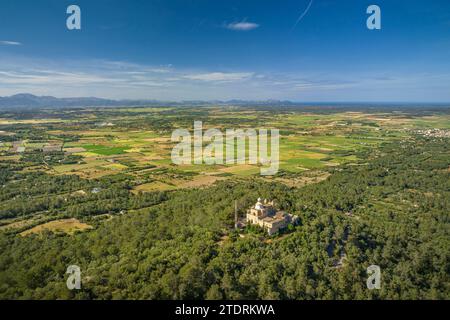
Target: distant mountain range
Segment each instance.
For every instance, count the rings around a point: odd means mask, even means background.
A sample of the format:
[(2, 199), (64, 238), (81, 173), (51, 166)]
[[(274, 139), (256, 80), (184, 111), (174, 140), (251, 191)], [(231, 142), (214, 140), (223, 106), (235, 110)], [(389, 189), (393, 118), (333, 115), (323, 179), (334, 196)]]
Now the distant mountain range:
[(0, 108), (12, 108), (21, 107), (25, 108), (44, 107), (75, 107), (98, 106), (112, 106), (121, 105), (124, 103), (119, 103), (119, 101), (104, 99), (92, 97), (70, 98), (58, 98), (51, 96), (37, 96), (30, 94), (17, 94), (12, 96), (6, 97), (0, 97)]
[(66, 98), (58, 98), (51, 96), (37, 96), (25, 93), (23, 93), (5, 97), (0, 97), (0, 110), (21, 108), (28, 109), (49, 107), (50, 108), (59, 107), (63, 108), (74, 107), (115, 107), (126, 106), (130, 107), (135, 106), (201, 106), (219, 105), (226, 106), (273, 107), (281, 106), (288, 107), (336, 107), (355, 108), (359, 107), (370, 108), (379, 108), (406, 107), (415, 108), (444, 107), (448, 108), (450, 104), (438, 103), (360, 103), (353, 102), (347, 103), (324, 103), (326, 102), (318, 103), (295, 102), (284, 100), (264, 100), (260, 101), (252, 100), (217, 100), (207, 101), (203, 100), (181, 101), (140, 100), (115, 100), (92, 97)]
[(296, 104), (289, 101), (268, 100), (264, 101), (229, 100), (227, 101), (204, 101), (200, 100), (175, 102), (176, 101), (143, 100), (115, 100), (92, 97), (66, 98), (58, 98), (51, 96), (37, 96), (30, 94), (23, 93), (5, 97), (0, 97), (0, 108), (31, 108), (54, 107), (91, 107), (114, 106), (135, 106), (158, 105), (180, 106), (199, 105), (209, 105), (213, 104), (226, 105), (294, 105)]

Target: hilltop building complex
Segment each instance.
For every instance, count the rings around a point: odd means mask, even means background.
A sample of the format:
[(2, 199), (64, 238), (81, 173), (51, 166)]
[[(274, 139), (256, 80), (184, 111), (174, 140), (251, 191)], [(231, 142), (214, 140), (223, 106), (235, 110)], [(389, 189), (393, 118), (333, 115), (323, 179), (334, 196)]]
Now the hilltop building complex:
[(283, 211), (277, 211), (274, 206), (274, 201), (268, 202), (266, 198), (263, 203), (261, 198), (258, 198), (257, 203), (247, 211), (247, 215), (246, 217), (247, 223), (252, 224), (258, 225), (264, 229), (270, 235), (274, 234), (280, 230), (286, 228), (290, 224), (294, 224), (298, 223), (299, 218), (297, 216), (287, 213)]

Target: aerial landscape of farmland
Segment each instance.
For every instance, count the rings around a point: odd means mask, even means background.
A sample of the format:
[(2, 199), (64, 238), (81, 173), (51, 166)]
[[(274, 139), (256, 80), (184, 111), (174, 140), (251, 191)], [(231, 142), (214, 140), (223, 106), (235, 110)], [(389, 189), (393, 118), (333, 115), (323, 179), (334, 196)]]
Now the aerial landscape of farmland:
[[(387, 305), (400, 307), (403, 317), (429, 310), (450, 299), (450, 1), (324, 0), (163, 0), (18, 0), (0, 2), (0, 304), (13, 308), (15, 317), (30, 309), (37, 316), (92, 315), (84, 305), (97, 307), (104, 318), (106, 308), (116, 316), (131, 317), (131, 310), (157, 319), (250, 318), (290, 319), (312, 310), (317, 317), (327, 311), (335, 316), (386, 316)], [(415, 300), (415, 308), (398, 300)]]
[[(245, 250), (243, 245), (253, 247), (249, 255), (276, 246), (284, 249), (277, 263), (285, 266), (294, 252), (298, 253), (295, 258), (309, 272), (328, 266), (330, 274), (316, 279), (317, 284), (326, 283), (332, 278), (364, 277), (362, 269), (355, 275), (354, 268), (396, 249), (392, 236), (402, 242), (409, 238), (408, 224), (415, 224), (420, 237), (422, 228), (434, 228), (444, 236), (422, 242), (424, 253), (449, 254), (445, 248), (447, 228), (441, 229), (436, 225), (439, 213), (448, 214), (450, 113), (445, 109), (422, 111), (415, 108), (354, 110), (348, 107), (321, 108), (307, 107), (259, 107), (205, 106), (194, 108), (79, 108), (75, 109), (4, 112), (0, 121), (2, 148), (0, 158), (2, 181), (0, 213), (2, 241), (9, 249), (2, 251), (2, 261), (10, 261), (8, 272), (2, 274), (4, 281), (1, 293), (5, 298), (26, 294), (36, 298), (57, 297), (63, 293), (47, 289), (58, 284), (64, 292), (64, 282), (48, 279), (44, 288), (35, 291), (28, 281), (10, 277), (28, 264), (21, 259), (13, 262), (16, 249), (35, 239), (48, 238), (47, 245), (58, 247), (68, 234), (70, 243), (91, 243), (90, 247), (80, 251), (77, 258), (87, 264), (88, 290), (78, 293), (84, 297), (139, 298), (198, 298), (213, 295), (230, 298), (293, 298), (301, 292), (306, 297), (340, 297), (340, 287), (316, 292), (307, 281), (296, 290), (278, 286), (258, 292), (219, 289), (213, 284), (225, 281), (224, 274), (205, 276), (195, 291), (177, 292), (164, 291), (168, 280), (158, 269), (167, 253), (155, 249), (168, 244), (181, 262), (168, 268), (174, 272), (182, 272), (183, 268), (211, 268), (230, 250)], [(258, 165), (244, 164), (190, 164), (178, 166), (171, 163), (170, 152), (175, 144), (171, 137), (172, 128), (192, 126), (193, 118), (203, 120), (204, 130), (225, 123), (244, 129), (257, 121), (281, 129), (280, 168), (276, 175), (260, 176)], [(266, 235), (251, 225), (235, 228), (235, 213), (242, 222), (249, 207), (258, 196), (277, 199), (278, 206), (299, 216), (301, 221), (287, 231)], [(108, 281), (116, 290), (104, 297), (102, 274), (115, 271), (97, 265), (105, 258), (118, 267), (128, 268), (142, 264), (139, 257), (143, 253), (157, 255), (146, 263), (156, 264), (150, 273), (130, 272), (129, 277), (158, 277), (151, 281), (155, 287), (148, 292), (139, 287), (122, 287), (123, 274)], [(122, 242), (128, 228), (135, 229), (138, 242), (141, 227), (149, 230), (148, 249), (124, 249), (133, 242)], [(446, 297), (446, 289), (432, 286), (419, 294), (423, 297)], [(315, 246), (298, 246), (299, 253), (291, 246), (299, 241), (305, 241), (314, 234), (319, 237)], [(392, 268), (392, 287), (400, 275), (394, 270), (402, 266), (391, 262), (392, 257), (384, 262), (386, 268)], [(196, 240), (203, 244), (201, 260), (189, 258), (191, 250), (196, 250)], [(103, 234), (118, 240), (109, 243), (107, 256), (102, 253)], [(38, 252), (49, 259), (55, 254), (43, 247), (33, 249), (30, 258)], [(23, 271), (31, 277), (49, 267), (44, 264)], [(446, 275), (437, 271), (428, 275), (443, 286)], [(404, 240), (396, 225), (394, 235), (389, 233), (391, 223), (397, 223), (405, 229)], [(380, 292), (381, 297), (397, 298), (393, 287)], [(232, 280), (251, 288), (253, 281), (242, 283), (244, 274)], [(321, 255), (323, 259), (310, 261), (307, 252)], [(383, 251), (366, 242), (384, 242)], [(411, 263), (405, 253), (394, 259)], [(357, 287), (348, 294), (365, 296)], [(409, 154), (404, 164), (394, 160)], [(374, 225), (362, 235), (357, 231)], [(441, 253), (435, 241), (444, 246)], [(194, 241), (185, 250), (186, 241)], [(414, 168), (404, 172), (403, 166)], [(261, 257), (260, 263), (270, 263)], [(407, 291), (412, 298), (417, 293)], [(175, 281), (194, 281), (189, 278)], [(58, 264), (50, 269), (64, 267)]]

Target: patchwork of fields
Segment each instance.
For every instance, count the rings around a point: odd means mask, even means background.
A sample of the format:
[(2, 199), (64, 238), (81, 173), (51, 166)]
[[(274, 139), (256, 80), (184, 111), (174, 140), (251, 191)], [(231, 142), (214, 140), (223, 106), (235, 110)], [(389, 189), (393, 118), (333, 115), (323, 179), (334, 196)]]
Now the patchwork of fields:
[[(0, 164), (20, 166), (23, 173), (42, 172), (56, 177), (71, 175), (96, 183), (99, 179), (114, 177), (127, 180), (134, 195), (162, 191), (208, 187), (219, 181), (234, 179), (257, 179), (280, 182), (290, 187), (300, 187), (326, 179), (333, 168), (346, 163), (365, 164), (370, 153), (384, 143), (399, 142), (413, 138), (419, 130), (434, 129), (448, 130), (450, 126), (450, 115), (443, 113), (417, 112), (405, 112), (331, 110), (327, 112), (319, 111), (235, 108), (230, 107), (174, 108), (120, 108), (84, 109), (75, 116), (70, 110), (40, 110), (39, 119), (28, 119), (26, 114), (6, 114), (0, 121)], [(192, 131), (194, 121), (203, 121), (203, 130), (216, 128), (224, 132), (228, 129), (280, 129), (280, 170), (275, 176), (260, 177), (260, 166), (249, 164), (221, 165), (194, 164), (188, 165), (174, 165), (171, 160), (171, 152), (175, 144), (171, 139), (172, 131), (180, 128)], [(37, 227), (24, 231), (25, 235), (54, 227), (37, 223)], [(11, 220), (11, 226), (24, 227), (20, 220)], [(62, 232), (72, 232), (72, 227), (63, 227)], [(80, 190), (85, 194), (90, 190)]]
[[(28, 151), (43, 148), (51, 141), (61, 143), (63, 151), (67, 154), (80, 157), (78, 161), (66, 164), (55, 163), (46, 167), (46, 171), (52, 174), (75, 174), (88, 179), (93, 179), (108, 175), (120, 173), (130, 174), (136, 177), (151, 177), (157, 181), (143, 183), (141, 187), (137, 186), (136, 190), (170, 189), (182, 186), (200, 186), (202, 182), (180, 183), (185, 180), (192, 180), (195, 175), (210, 176), (212, 175), (246, 177), (259, 174), (259, 168), (255, 165), (244, 164), (236, 165), (192, 165), (174, 166), (171, 161), (170, 154), (174, 144), (171, 140), (171, 132), (168, 128), (183, 128), (192, 130), (195, 113), (190, 113), (191, 121), (182, 117), (188, 110), (178, 110), (171, 108), (130, 108), (128, 109), (105, 109), (92, 111), (86, 110), (85, 119), (57, 119), (53, 118), (38, 120), (0, 119), (0, 123), (8, 129), (24, 125), (32, 130), (44, 127), (49, 138), (45, 141), (21, 140), (20, 145)], [(321, 169), (360, 160), (362, 151), (376, 147), (382, 143), (407, 138), (415, 129), (430, 128), (449, 129), (449, 115), (438, 115), (412, 116), (403, 112), (376, 113), (343, 111), (330, 113), (257, 111), (253, 110), (237, 111), (231, 108), (227, 109), (205, 108), (197, 117), (204, 122), (204, 130), (214, 127), (223, 130), (230, 128), (279, 129), (281, 134), (280, 147), (280, 170), (289, 174)], [(13, 144), (7, 141), (2, 143), (0, 159), (12, 159), (10, 153)], [(204, 180), (206, 185), (212, 180), (196, 178), (196, 182)], [(141, 122), (142, 129), (137, 128)], [(161, 123), (163, 117), (166, 124)]]

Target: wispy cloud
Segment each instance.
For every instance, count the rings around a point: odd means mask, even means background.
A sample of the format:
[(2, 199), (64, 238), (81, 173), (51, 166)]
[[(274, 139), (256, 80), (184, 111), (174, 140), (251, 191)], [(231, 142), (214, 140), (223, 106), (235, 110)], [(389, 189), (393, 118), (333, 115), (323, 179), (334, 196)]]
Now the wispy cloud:
[(299, 83), (294, 85), (292, 89), (302, 91), (321, 90), (333, 90), (340, 89), (349, 88), (359, 85), (356, 83), (343, 82), (341, 83), (331, 83), (327, 84), (313, 83)]
[(28, 92), (39, 95), (72, 96), (97, 96), (109, 98), (152, 98), (166, 100), (181, 99), (213, 99), (227, 96), (231, 98), (245, 85), (252, 85), (254, 72), (234, 71), (216, 71), (197, 69), (184, 69), (176, 68), (170, 64), (155, 66), (122, 61), (93, 60), (77, 61), (49, 61), (17, 58), (0, 58), (0, 95), (8, 95), (20, 92)]
[(254, 74), (252, 73), (231, 73), (215, 72), (211, 72), (213, 73), (193, 74), (185, 75), (184, 78), (192, 80), (209, 81), (218, 81), (222, 82), (233, 81), (243, 80), (249, 78)]
[(0, 45), (16, 46), (18, 46), (22, 45), (22, 43), (15, 41), (10, 41), (0, 40)]
[[(449, 96), (448, 83), (450, 83), (450, 74), (417, 74), (399, 75), (393, 72), (358, 74), (329, 73), (294, 70), (284, 72), (243, 70), (186, 69), (168, 65), (151, 65), (120, 61), (96, 60), (37, 60), (20, 57), (0, 55), (0, 96), (24, 92), (40, 95), (51, 95), (63, 97), (84, 96), (95, 96), (107, 98), (122, 99), (194, 100), (241, 99), (261, 100), (268, 99), (287, 99), (301, 101), (348, 101), (352, 99), (356, 101), (380, 100), (380, 96), (386, 100), (415, 99), (422, 100), (431, 93), (439, 96), (441, 100)], [(409, 93), (406, 98), (397, 94), (402, 90)]]
[(30, 70), (26, 71), (0, 71), (1, 78), (0, 79), (0, 83), (12, 85), (52, 85), (56, 84), (61, 85), (86, 85), (98, 83), (106, 83), (117, 82), (118, 80), (103, 76), (78, 72), (64, 72), (49, 70)]
[(227, 24), (224, 26), (228, 29), (236, 31), (248, 31), (253, 30), (259, 27), (259, 24), (251, 22), (241, 21), (243, 22), (235, 22)]
[(307, 7), (298, 18), (295, 23), (293, 27), (292, 26), (292, 30), (295, 29), (298, 24), (306, 15), (310, 9), (312, 5), (313, 1), (314, 0), (310, 0), (310, 1)]

